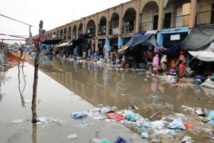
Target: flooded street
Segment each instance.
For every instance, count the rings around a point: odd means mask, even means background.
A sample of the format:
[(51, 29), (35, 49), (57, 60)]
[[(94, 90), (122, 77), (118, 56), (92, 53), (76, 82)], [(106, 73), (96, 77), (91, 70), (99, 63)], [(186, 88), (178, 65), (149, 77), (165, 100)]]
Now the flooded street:
[[(18, 66), (15, 62), (5, 73), (1, 73), (3, 78), (1, 85), (1, 89), (2, 95), (0, 101), (0, 112), (1, 116), (0, 121), (0, 142), (3, 143), (54, 143), (66, 142), (81, 143), (86, 143), (96, 136), (114, 141), (119, 136), (124, 137), (132, 143), (147, 142), (146, 140), (141, 139), (141, 136), (122, 125), (115, 122), (109, 122), (85, 118), (82, 120), (75, 120), (70, 117), (71, 113), (77, 111), (82, 111), (94, 108), (94, 106), (101, 104), (104, 106), (116, 106), (118, 110), (127, 109), (130, 105), (134, 105), (139, 108), (136, 112), (146, 118), (153, 120), (158, 120), (165, 115), (177, 113), (181, 113), (185, 115), (190, 114), (183, 107), (195, 107), (205, 108), (209, 110), (214, 110), (214, 94), (212, 90), (198, 88), (191, 86), (185, 86), (186, 83), (176, 86), (161, 82), (156, 76), (140, 71), (125, 70), (113, 69), (107, 66), (100, 67), (92, 62), (74, 62), (55, 59), (50, 59), (43, 57), (40, 66), (38, 85), (38, 92), (37, 111), (38, 117), (44, 117), (50, 119), (50, 123), (38, 125), (32, 125), (30, 121), (31, 119), (31, 99), (32, 95), (34, 67), (30, 64), (26, 62)], [(71, 140), (66, 137), (75, 133), (78, 137), (74, 140)]]

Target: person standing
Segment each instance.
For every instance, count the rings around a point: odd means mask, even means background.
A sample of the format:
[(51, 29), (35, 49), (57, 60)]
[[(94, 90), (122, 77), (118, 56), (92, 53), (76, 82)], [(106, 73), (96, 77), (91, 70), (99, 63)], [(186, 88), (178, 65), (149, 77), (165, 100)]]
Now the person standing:
[(159, 57), (157, 53), (153, 59), (152, 66), (153, 66), (153, 70), (156, 74), (157, 73), (159, 66)]
[(179, 66), (178, 64), (179, 72), (179, 77), (181, 78), (185, 76), (186, 74), (186, 59), (183, 51), (181, 51), (179, 58)]

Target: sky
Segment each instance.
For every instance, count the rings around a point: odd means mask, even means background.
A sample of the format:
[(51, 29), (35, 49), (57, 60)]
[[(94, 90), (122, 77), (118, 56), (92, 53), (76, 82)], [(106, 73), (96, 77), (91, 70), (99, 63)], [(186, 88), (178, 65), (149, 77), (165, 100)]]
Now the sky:
[[(31, 29), (33, 35), (38, 35), (39, 20), (43, 20), (44, 23), (43, 28), (46, 30), (50, 30), (54, 28), (65, 24), (74, 21), (72, 20), (77, 20), (90, 15), (117, 5), (130, 1), (131, 0), (59, 0), (3, 0), (1, 2), (0, 17), (0, 33), (11, 35), (16, 35), (25, 36), (25, 37), (29, 35), (29, 26), (15, 22), (9, 19), (2, 17), (1, 14), (24, 22), (33, 26)], [(0, 39), (5, 38), (10, 38), (14, 39), (15, 38), (0, 35)]]

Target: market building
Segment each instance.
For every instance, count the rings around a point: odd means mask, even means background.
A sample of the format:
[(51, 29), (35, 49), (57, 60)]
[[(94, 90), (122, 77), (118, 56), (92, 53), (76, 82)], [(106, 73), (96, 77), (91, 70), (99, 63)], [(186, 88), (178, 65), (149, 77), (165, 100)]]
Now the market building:
[[(170, 47), (183, 41), (194, 26), (198, 24), (210, 24), (214, 23), (214, 9), (213, 11), (214, 4), (213, 0), (133, 0), (110, 8), (96, 13), (80, 19), (55, 28), (46, 32), (46, 38), (49, 39), (58, 38), (56, 39), (61, 39), (65, 42), (69, 42), (73, 40), (78, 39), (81, 35), (90, 31), (91, 35), (90, 40), (86, 40), (82, 45), (78, 47), (82, 56), (84, 51), (87, 51), (87, 43), (90, 42), (91, 46), (91, 53), (98, 50), (103, 52), (108, 51), (108, 47), (113, 47), (120, 48), (129, 41), (132, 36), (136, 33), (143, 31), (155, 31), (157, 45), (165, 47)], [(144, 45), (147, 46), (151, 46), (150, 43), (145, 42)]]

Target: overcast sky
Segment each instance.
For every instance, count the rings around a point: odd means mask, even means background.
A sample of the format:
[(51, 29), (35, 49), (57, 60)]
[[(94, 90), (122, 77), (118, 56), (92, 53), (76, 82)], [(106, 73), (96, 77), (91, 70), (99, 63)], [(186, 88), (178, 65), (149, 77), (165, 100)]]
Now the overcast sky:
[[(19, 20), (32, 25), (38, 27), (40, 19), (44, 21), (44, 29), (49, 30), (62, 25), (81, 18), (95, 13), (106, 9), (126, 2), (131, 0), (2, 0), (1, 5), (0, 14)], [(29, 27), (25, 25), (18, 23), (0, 16), (0, 33), (8, 34), (13, 35), (22, 35), (26, 36), (29, 35)], [(34, 35), (38, 34), (38, 30), (33, 27), (32, 30), (32, 34)], [(0, 36), (0, 39), (5, 38), (12, 38), (10, 37)]]

